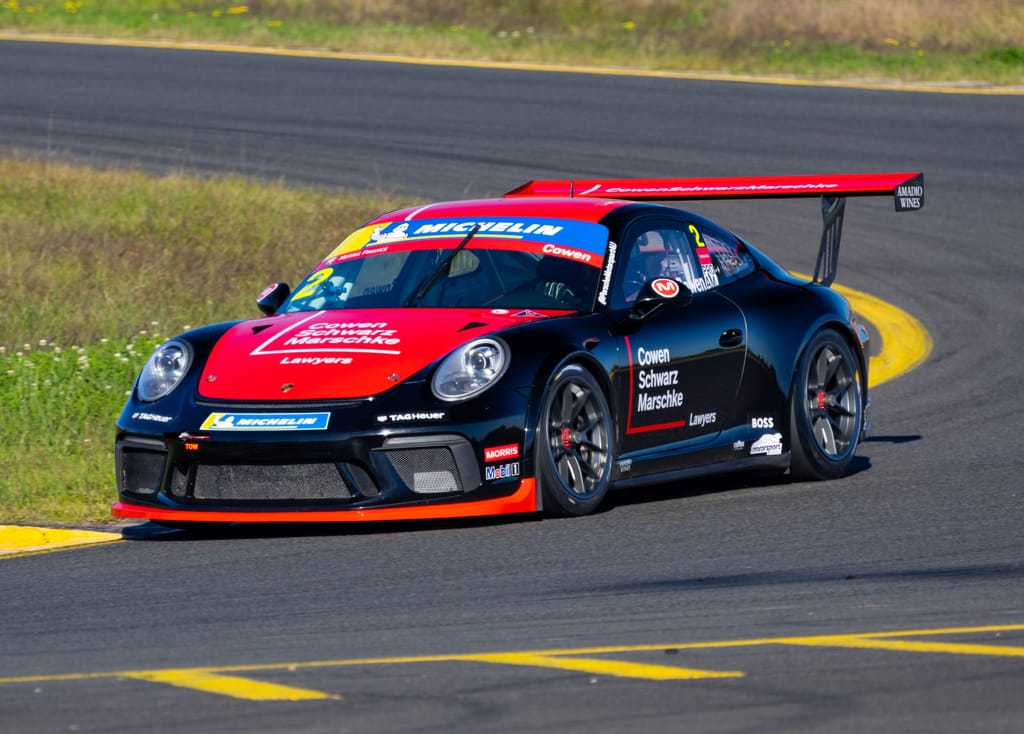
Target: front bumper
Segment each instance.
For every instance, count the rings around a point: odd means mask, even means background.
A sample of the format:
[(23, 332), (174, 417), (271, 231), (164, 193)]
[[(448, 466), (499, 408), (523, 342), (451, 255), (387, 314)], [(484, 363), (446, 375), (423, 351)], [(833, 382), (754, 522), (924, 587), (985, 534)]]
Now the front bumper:
[(115, 516), (159, 519), (233, 521), (293, 521), (300, 518), (316, 521), (378, 517), (451, 517), (533, 511), (537, 509), (532, 483), (522, 481), (519, 461), (497, 464), (482, 462), (477, 446), (464, 436), (452, 433), (350, 436), (343, 440), (289, 440), (253, 436), (248, 440), (212, 441), (211, 437), (184, 433), (176, 437), (120, 433), (115, 448), (117, 482), (120, 501), (112, 507)]

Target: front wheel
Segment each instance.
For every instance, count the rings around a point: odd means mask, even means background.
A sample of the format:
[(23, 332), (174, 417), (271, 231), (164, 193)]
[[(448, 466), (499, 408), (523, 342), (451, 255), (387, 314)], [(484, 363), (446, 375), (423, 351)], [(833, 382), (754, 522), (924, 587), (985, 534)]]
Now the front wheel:
[(579, 516), (591, 513), (600, 505), (608, 490), (613, 452), (613, 432), (606, 398), (595, 378), (580, 365), (570, 364), (559, 369), (551, 378), (542, 399), (536, 443), (536, 462), (545, 513), (552, 515)]
[(790, 418), (792, 451), (791, 474), (796, 480), (820, 480), (837, 478), (845, 474), (851, 462), (859, 440), (864, 416), (864, 401), (859, 364), (853, 351), (843, 336), (833, 329), (823, 329), (814, 336), (799, 360), (790, 401)]

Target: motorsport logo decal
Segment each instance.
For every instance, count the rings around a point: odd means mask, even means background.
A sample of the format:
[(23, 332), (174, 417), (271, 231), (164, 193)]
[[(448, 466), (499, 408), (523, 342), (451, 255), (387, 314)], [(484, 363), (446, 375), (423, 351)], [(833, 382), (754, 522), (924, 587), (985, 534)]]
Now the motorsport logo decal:
[(330, 412), (308, 413), (269, 413), (265, 414), (245, 413), (217, 413), (210, 413), (200, 426), (201, 430), (250, 431), (327, 430), (330, 418)]
[(753, 443), (751, 444), (750, 451), (750, 455), (762, 455), (776, 456), (782, 453), (781, 433), (773, 433), (769, 434), (764, 434)]

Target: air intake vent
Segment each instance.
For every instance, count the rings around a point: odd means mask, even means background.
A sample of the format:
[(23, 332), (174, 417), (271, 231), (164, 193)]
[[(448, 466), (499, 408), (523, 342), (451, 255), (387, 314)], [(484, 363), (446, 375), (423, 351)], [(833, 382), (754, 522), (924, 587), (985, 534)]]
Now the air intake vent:
[(321, 464), (259, 465), (199, 465), (195, 467), (195, 480), (193, 495), (196, 500), (217, 501), (302, 501), (349, 500), (353, 495), (334, 462)]
[(451, 449), (446, 447), (413, 448), (387, 451), (387, 457), (406, 486), (414, 492), (421, 494), (435, 494), (459, 492), (463, 491), (456, 463)]

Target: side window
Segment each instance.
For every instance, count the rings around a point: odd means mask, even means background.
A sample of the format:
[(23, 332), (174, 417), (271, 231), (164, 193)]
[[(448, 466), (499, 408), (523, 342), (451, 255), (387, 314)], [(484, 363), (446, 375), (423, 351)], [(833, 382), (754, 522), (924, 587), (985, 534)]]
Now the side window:
[(688, 225), (687, 232), (696, 252), (701, 269), (702, 288), (690, 288), (695, 291), (699, 289), (704, 290), (742, 278), (754, 270), (753, 260), (739, 242), (736, 237), (705, 222), (696, 222)]
[(645, 283), (660, 277), (671, 278), (689, 284), (700, 271), (695, 260), (694, 255), (682, 231), (668, 226), (659, 226), (642, 232), (631, 238), (624, 267), (624, 273), (613, 302), (614, 306), (628, 305), (634, 301)]

